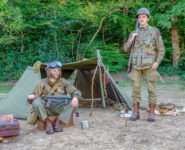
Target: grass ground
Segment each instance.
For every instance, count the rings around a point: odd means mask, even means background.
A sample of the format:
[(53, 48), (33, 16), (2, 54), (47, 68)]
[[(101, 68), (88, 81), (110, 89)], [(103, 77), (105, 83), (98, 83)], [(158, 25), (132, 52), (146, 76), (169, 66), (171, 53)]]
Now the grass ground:
[(6, 82), (0, 82), (0, 93), (6, 93), (11, 90), (11, 88), (15, 85), (16, 81), (10, 81)]
[(12, 87), (3, 87), (5, 88), (0, 88), (0, 93), (6, 93), (11, 90)]
[(4, 95), (5, 97), (5, 94), (9, 92), (12, 88), (14, 86), (15, 82), (1, 82), (0, 85), (0, 97), (1, 99)]
[[(178, 76), (174, 76), (172, 77), (164, 76), (166, 77), (162, 77), (165, 82), (164, 83), (159, 80), (156, 83), (156, 89), (161, 90), (159, 89), (164, 90), (168, 90), (172, 88), (173, 88), (177, 89), (176, 88), (180, 89), (181, 92), (185, 92), (185, 81), (179, 79)], [(132, 81), (128, 79), (127, 75), (125, 73), (124, 78), (122, 75), (118, 74), (117, 75), (113, 75), (115, 80), (118, 81), (118, 85), (122, 88), (125, 90), (123, 91), (131, 91), (132, 89)], [(147, 85), (146, 80), (143, 79), (142, 84), (142, 90), (143, 90), (147, 89)]]

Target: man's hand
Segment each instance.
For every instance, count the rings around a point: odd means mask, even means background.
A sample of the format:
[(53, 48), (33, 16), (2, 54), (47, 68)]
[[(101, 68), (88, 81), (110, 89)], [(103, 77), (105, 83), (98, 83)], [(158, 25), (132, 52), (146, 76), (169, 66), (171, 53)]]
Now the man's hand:
[(33, 99), (37, 98), (37, 96), (33, 94), (29, 94), (31, 95), (28, 95), (28, 99), (31, 100), (35, 100)]
[(134, 40), (135, 38), (136, 37), (139, 35), (137, 33), (133, 33), (132, 37), (131, 37), (129, 42), (130, 42), (131, 45)]
[(78, 98), (76, 97), (75, 96), (72, 100), (71, 104), (73, 108), (77, 106), (78, 104)]
[(158, 67), (159, 63), (158, 62), (154, 62), (154, 63), (151, 68), (151, 70), (156, 70)]

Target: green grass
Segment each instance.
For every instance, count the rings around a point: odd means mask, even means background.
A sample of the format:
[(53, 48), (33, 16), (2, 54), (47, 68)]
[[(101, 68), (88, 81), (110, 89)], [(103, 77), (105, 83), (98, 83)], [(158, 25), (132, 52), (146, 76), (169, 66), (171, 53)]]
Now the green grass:
[(3, 87), (5, 88), (0, 88), (0, 93), (8, 93), (11, 89), (13, 87)]
[(185, 94), (185, 84), (183, 84), (182, 90)]
[[(165, 83), (164, 83), (159, 80), (157, 80), (156, 85), (156, 89), (165, 90), (179, 89), (181, 92), (185, 93), (185, 81), (177, 78), (175, 76), (174, 78), (170, 77), (163, 77), (163, 80), (165, 80)], [(114, 78), (116, 82), (117, 81), (120, 83), (118, 84), (125, 92), (130, 91), (128, 92), (132, 91), (133, 85), (132, 86), (132, 81), (129, 79), (128, 79), (126, 74), (124, 74), (124, 77)], [(147, 89), (147, 86), (146, 79), (143, 79), (142, 84), (142, 89)]]

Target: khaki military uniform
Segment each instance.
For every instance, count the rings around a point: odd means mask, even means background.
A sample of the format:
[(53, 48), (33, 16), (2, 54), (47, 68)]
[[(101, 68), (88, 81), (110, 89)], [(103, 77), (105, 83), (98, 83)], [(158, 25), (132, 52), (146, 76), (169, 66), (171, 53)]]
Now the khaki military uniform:
[(149, 96), (148, 99), (150, 103), (154, 103), (155, 105), (157, 98), (155, 92), (155, 81), (158, 77), (159, 75), (157, 71), (156, 70), (152, 71), (151, 68), (154, 63), (154, 62), (158, 62), (160, 64), (162, 59), (163, 59), (165, 53), (165, 49), (163, 43), (161, 35), (158, 29), (147, 25), (145, 28), (141, 27), (133, 32), (131, 34), (129, 38), (127, 43), (125, 45), (124, 49), (127, 53), (131, 49), (130, 38), (131, 38), (133, 33), (137, 33), (138, 35), (135, 40), (135, 44), (133, 50), (132, 65), (132, 69), (130, 75), (129, 73), (129, 77), (133, 82), (134, 86), (133, 91), (133, 103), (140, 102), (141, 98), (140, 92), (141, 86), (142, 75), (145, 75), (146, 77), (148, 88), (148, 92)]
[(44, 99), (45, 96), (49, 94), (52, 95), (57, 95), (61, 94), (66, 95), (70, 95), (73, 97), (77, 97), (81, 96), (81, 92), (78, 90), (73, 86), (66, 80), (62, 78), (58, 80), (57, 81), (55, 84), (53, 84), (47, 79), (49, 78), (44, 78), (46, 79), (42, 79), (36, 86), (32, 93), (38, 96), (38, 98), (34, 99), (34, 101), (32, 103), (33, 109), (36, 114), (44, 120), (46, 119), (48, 115), (58, 115), (59, 120), (67, 124), (69, 121), (70, 117), (72, 113), (76, 108), (73, 108), (70, 103), (65, 105), (62, 104), (52, 105), (51, 104), (49, 108), (44, 107), (46, 106), (46, 102)]

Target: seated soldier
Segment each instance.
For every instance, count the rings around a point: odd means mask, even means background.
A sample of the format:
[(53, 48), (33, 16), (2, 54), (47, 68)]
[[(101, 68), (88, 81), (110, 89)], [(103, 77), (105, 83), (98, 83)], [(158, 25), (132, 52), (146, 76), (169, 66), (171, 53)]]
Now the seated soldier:
[[(35, 113), (44, 121), (46, 121), (46, 134), (50, 134), (56, 132), (61, 132), (62, 128), (59, 126), (61, 121), (67, 124), (68, 124), (69, 121), (72, 113), (78, 106), (78, 99), (81, 95), (81, 92), (71, 85), (68, 81), (63, 78), (61, 78), (62, 74), (62, 69), (61, 71), (62, 64), (58, 61), (52, 61), (46, 68), (47, 78), (42, 79), (36, 86), (32, 93), (28, 97), (28, 101), (32, 101), (32, 106)], [(45, 96), (49, 94), (50, 95), (68, 95), (72, 96), (72, 101), (66, 104), (52, 104), (48, 107), (46, 107), (47, 100), (46, 102), (45, 97)], [(49, 119), (48, 116), (52, 116), (50, 115), (58, 115), (57, 119), (54, 121), (54, 125)]]

